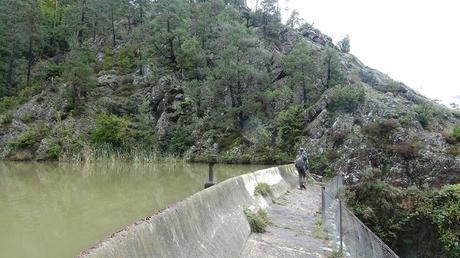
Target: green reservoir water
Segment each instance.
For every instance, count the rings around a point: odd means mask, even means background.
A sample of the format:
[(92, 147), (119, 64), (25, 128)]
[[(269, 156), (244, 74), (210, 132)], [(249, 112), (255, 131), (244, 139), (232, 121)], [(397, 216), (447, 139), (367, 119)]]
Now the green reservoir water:
[[(154, 213), (201, 190), (207, 178), (207, 164), (165, 163), (141, 165), (130, 163), (108, 162), (81, 166), (65, 164), (44, 163), (0, 163), (0, 257), (11, 258), (57, 258), (74, 257), (81, 251), (113, 233), (138, 220)], [(228, 178), (260, 169), (265, 166), (225, 165), (215, 165), (214, 170), (217, 181), (222, 181)]]

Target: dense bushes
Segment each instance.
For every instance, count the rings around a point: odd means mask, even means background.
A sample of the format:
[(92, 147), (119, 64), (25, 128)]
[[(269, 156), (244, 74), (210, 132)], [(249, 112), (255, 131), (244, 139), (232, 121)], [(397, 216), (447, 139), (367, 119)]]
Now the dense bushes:
[(47, 151), (47, 155), (49, 159), (51, 159), (55, 160), (59, 158), (62, 151), (62, 147), (59, 144), (55, 143), (50, 146), (49, 147)]
[(32, 126), (27, 130), (21, 133), (16, 139), (9, 143), (14, 148), (18, 149), (22, 149), (30, 147), (34, 145), (40, 141), (43, 137), (45, 137), (48, 132), (48, 130), (45, 125), (41, 123), (37, 123)]
[(129, 119), (122, 117), (115, 116), (117, 115), (103, 113), (97, 116), (96, 121), (95, 127), (91, 133), (91, 139), (94, 144), (100, 146), (109, 145), (118, 148), (122, 147), (128, 134)]
[(126, 46), (122, 48), (121, 47), (119, 54), (119, 59), (118, 63), (121, 69), (128, 72), (134, 68), (135, 64), (135, 54), (131, 47), (132, 46)]
[(423, 191), (413, 188), (406, 189), (393, 186), (381, 180), (385, 176), (381, 171), (375, 170), (364, 173), (359, 183), (351, 187), (347, 193), (348, 204), (353, 210), (355, 214), (395, 251), (402, 254), (407, 250), (417, 250), (420, 257), (460, 257), (460, 234), (458, 230), (460, 223), (460, 185), (449, 185), (436, 192)]
[(353, 112), (360, 104), (364, 102), (365, 98), (365, 93), (364, 88), (360, 85), (348, 85), (346, 86), (338, 86), (335, 90), (332, 96), (331, 101), (330, 108), (332, 111), (336, 111)]
[(2, 113), (9, 109), (18, 105), (19, 105), (20, 102), (18, 97), (4, 97), (0, 99), (0, 113)]
[(420, 211), (421, 214), (430, 218), (437, 227), (440, 237), (440, 239), (444, 246), (452, 255), (452, 257), (460, 257), (460, 187), (460, 183), (455, 185), (447, 185), (432, 198)]
[(452, 137), (453, 137), (458, 141), (456, 142), (460, 142), (460, 125), (457, 125), (453, 128), (452, 133)]
[(324, 177), (329, 178), (334, 177), (335, 175), (335, 171), (332, 166), (333, 162), (339, 157), (339, 153), (336, 150), (332, 149), (322, 154), (317, 156), (313, 155), (309, 157), (309, 161), (308, 170), (313, 173), (324, 176)]
[(187, 128), (183, 127), (177, 127), (177, 128), (168, 132), (162, 137), (159, 142), (159, 146), (161, 150), (176, 156), (180, 156), (186, 152), (193, 144), (193, 138), (191, 137), (191, 133)]
[(424, 128), (427, 128), (433, 118), (434, 114), (434, 109), (430, 106), (426, 104), (424, 105), (420, 105), (415, 108), (415, 117), (420, 123)]

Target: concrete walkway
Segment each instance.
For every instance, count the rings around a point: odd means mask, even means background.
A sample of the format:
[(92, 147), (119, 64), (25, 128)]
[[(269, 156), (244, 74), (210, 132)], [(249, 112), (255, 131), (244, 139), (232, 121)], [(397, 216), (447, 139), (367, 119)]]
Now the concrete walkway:
[(312, 183), (308, 183), (306, 190), (294, 189), (273, 202), (267, 210), (268, 216), (272, 224), (267, 228), (267, 232), (260, 234), (251, 234), (245, 245), (240, 257), (328, 257), (332, 254), (332, 250), (329, 246), (329, 242), (323, 229), (320, 222), (321, 192), (321, 187)]

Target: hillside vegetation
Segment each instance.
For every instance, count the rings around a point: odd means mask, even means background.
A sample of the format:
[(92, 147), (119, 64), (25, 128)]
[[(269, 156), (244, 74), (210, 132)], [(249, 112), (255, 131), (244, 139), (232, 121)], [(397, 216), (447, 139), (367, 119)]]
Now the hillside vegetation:
[[(158, 0), (154, 1), (140, 0), (0, 0), (0, 157), (7, 160), (26, 161), (31, 160), (90, 161), (101, 158), (116, 158), (146, 162), (170, 156), (192, 161), (207, 161), (215, 158), (218, 162), (239, 163), (283, 163), (292, 160), (299, 146), (304, 146), (310, 155), (310, 171), (325, 178), (343, 172), (350, 187), (349, 204), (360, 217), (395, 250), (407, 256), (460, 256), (459, 204), (458, 184), (460, 180), (460, 114), (425, 98), (405, 85), (363, 64), (350, 53), (350, 40), (348, 36), (336, 44), (328, 37), (293, 13), (286, 24), (282, 24), (276, 0), (261, 0), (257, 10), (249, 10), (242, 0)], [(423, 228), (423, 234), (413, 233)]]

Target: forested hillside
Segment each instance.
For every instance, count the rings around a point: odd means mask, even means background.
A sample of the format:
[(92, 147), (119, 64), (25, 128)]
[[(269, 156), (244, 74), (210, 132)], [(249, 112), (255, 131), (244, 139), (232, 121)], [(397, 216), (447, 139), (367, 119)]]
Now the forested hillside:
[(145, 162), (172, 156), (190, 161), (207, 161), (212, 158), (222, 162), (245, 163), (282, 163), (292, 160), (298, 147), (306, 146), (310, 159), (310, 171), (324, 178), (342, 172), (350, 186), (349, 202), (357, 215), (394, 249), (407, 256), (456, 257), (460, 255), (459, 211), (460, 189), (456, 184), (460, 182), (460, 114), (427, 99), (403, 84), (363, 64), (349, 52), (351, 39), (345, 38), (336, 44), (312, 25), (303, 22), (295, 11), (283, 25), (276, 0), (261, 0), (256, 10), (247, 9), (245, 1), (203, 0), (0, 0), (0, 156), (7, 160), (56, 160), (78, 162), (110, 157)]
[[(339, 53), (331, 41), (309, 25), (302, 23), (295, 12), (286, 26), (281, 24), (277, 1), (261, 1), (259, 9), (253, 12), (246, 7), (243, 1), (111, 1), (105, 0), (83, 1), (32, 0), (14, 1), (3, 0), (1, 4), (2, 41), (0, 97), (1, 95), (3, 157), (16, 160), (72, 158), (81, 159), (81, 153), (104, 151), (122, 153), (129, 156), (135, 152), (180, 156), (185, 154), (189, 159), (206, 160), (210, 152), (220, 153), (224, 162), (269, 162), (289, 160), (302, 133), (303, 120), (302, 109), (314, 103), (326, 89), (342, 83), (348, 85), (340, 70)], [(320, 44), (303, 40), (299, 31), (312, 34)]]

